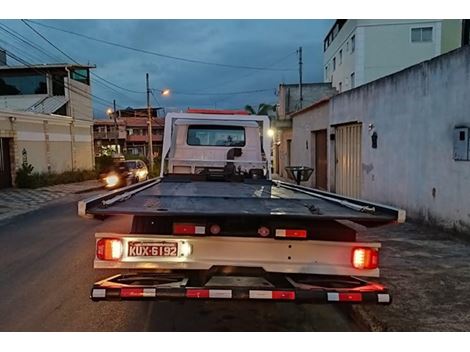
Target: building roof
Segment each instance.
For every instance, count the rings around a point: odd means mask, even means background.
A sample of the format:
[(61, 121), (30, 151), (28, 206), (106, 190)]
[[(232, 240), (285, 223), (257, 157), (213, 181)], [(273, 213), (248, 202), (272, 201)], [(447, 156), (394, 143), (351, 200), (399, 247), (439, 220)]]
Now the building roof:
[[(147, 127), (147, 117), (122, 117), (117, 119), (118, 125), (123, 125), (131, 127)], [(94, 119), (94, 125), (115, 125), (114, 120), (110, 119)], [(160, 118), (152, 117), (152, 127), (164, 127), (164, 118)]]
[(23, 65), (8, 65), (0, 66), (0, 71), (3, 70), (20, 70), (25, 69), (23, 70), (36, 69), (44, 69), (65, 68), (96, 68), (96, 65), (83, 65), (79, 64), (61, 63), (57, 63), (55, 64), (32, 64), (27, 66)]
[(289, 115), (292, 117), (294, 117), (310, 110), (312, 110), (317, 107), (328, 102), (331, 98), (332, 97), (328, 97), (320, 100), (306, 107), (291, 114)]
[(38, 113), (48, 114), (52, 114), (68, 102), (68, 98), (64, 96), (52, 96), (50, 97), (46, 97), (27, 109), (27, 111), (30, 111)]
[(0, 108), (8, 109), (15, 111), (27, 111), (37, 113), (47, 114), (51, 114), (67, 103), (69, 99), (64, 96), (52, 96), (52, 97), (45, 95), (15, 95), (13, 96), (0, 96)]
[(5, 109), (17, 111), (26, 111), (33, 106), (38, 103), (46, 97), (46, 95), (14, 95), (10, 96), (0, 96), (0, 108)]
[[(302, 87), (318, 86), (325, 85), (331, 85), (331, 82), (317, 82), (315, 83), (302, 83)], [(280, 85), (279, 83), (279, 87), (283, 86), (284, 87), (299, 87), (299, 83), (293, 83), (289, 84), (281, 83)]]

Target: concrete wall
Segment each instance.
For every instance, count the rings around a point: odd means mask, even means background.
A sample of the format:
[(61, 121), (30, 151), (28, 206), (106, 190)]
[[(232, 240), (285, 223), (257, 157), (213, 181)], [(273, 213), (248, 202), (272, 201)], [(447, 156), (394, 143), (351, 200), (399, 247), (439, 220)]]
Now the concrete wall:
[[(300, 110), (300, 90), (298, 85), (289, 84), (285, 85), (281, 84), (279, 87), (279, 95), (277, 115), (279, 119), (289, 119), (289, 114), (294, 112)], [(329, 97), (337, 93), (335, 89), (328, 83), (310, 83), (302, 85), (302, 94), (303, 98), (302, 109), (316, 102)]]
[(93, 120), (93, 113), (92, 100), (90, 94), (91, 94), (91, 90), (90, 86), (72, 79), (69, 79), (69, 83), (70, 87), (74, 91), (67, 89), (65, 94), (68, 94), (69, 99), (69, 110), (68, 114), (76, 119), (83, 120)]
[[(328, 101), (318, 104), (314, 108), (306, 109), (296, 114), (292, 118), (292, 165), (306, 166), (315, 168), (315, 149), (314, 138), (312, 138), (312, 132), (325, 129), (328, 130), (329, 114), (329, 103)], [(315, 171), (309, 181), (301, 183), (304, 185), (313, 187), (315, 184)], [(327, 135), (329, 134), (327, 130)]]
[[(363, 122), (362, 141), (362, 198), (393, 205), (406, 209), (411, 216), (423, 219), (450, 228), (470, 232), (470, 161), (453, 161), (453, 131), (455, 126), (462, 125), (470, 126), (470, 47), (467, 46), (358, 88), (333, 97), (330, 101), (330, 125), (356, 121)], [(371, 134), (374, 130), (378, 136), (378, 149), (371, 148)], [(334, 170), (330, 163), (330, 175), (334, 178)], [(373, 125), (373, 131), (368, 131), (369, 124)]]
[(12, 177), (14, 179), (15, 170), (21, 166), (24, 157), (34, 168), (34, 172), (61, 172), (76, 169), (92, 169), (94, 165), (92, 146), (92, 121), (78, 121), (66, 116), (47, 115), (31, 113), (25, 113), (9, 111), (0, 111), (0, 136), (13, 138), (13, 157), (11, 161)]

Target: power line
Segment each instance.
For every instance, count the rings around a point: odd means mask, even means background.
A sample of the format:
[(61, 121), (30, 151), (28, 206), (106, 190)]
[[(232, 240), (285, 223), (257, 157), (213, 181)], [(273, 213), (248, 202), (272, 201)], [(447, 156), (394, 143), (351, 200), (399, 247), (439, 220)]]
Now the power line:
[[(87, 99), (90, 96), (98, 100), (96, 103), (105, 106), (110, 107), (110, 102), (98, 96), (92, 94), (81, 89), (77, 87), (73, 87), (59, 80), (52, 77), (52, 80), (57, 83), (68, 89), (72, 92)], [(6, 54), (11, 58), (21, 63), (27, 67), (32, 69), (41, 74), (46, 74), (47, 72), (39, 69), (33, 65), (29, 63), (20, 57), (11, 52), (6, 50)]]
[[(53, 56), (46, 51), (44, 50), (40, 47), (31, 42), (25, 37), (10, 27), (9, 27), (2, 23), (0, 23), (0, 29), (2, 30), (17, 40), (22, 42), (28, 45), (29, 46), (34, 48), (54, 60), (58, 60), (56, 59), (59, 57)], [(59, 63), (60, 59), (60, 57), (58, 61)]]
[(181, 92), (173, 91), (174, 94), (186, 95), (205, 96), (209, 95), (212, 96), (223, 95), (221, 96), (228, 95), (236, 95), (245, 94), (256, 93), (261, 92), (272, 91), (272, 87), (267, 89), (263, 89), (251, 90), (244, 91), (226, 92), (220, 93), (222, 92), (206, 93), (199, 93)]
[[(226, 81), (222, 83), (210, 86), (202, 89), (203, 90), (210, 89), (222, 86), (233, 84), (233, 83), (245, 78), (248, 77), (252, 76), (253, 74), (252, 72), (248, 73), (248, 74), (237, 77), (235, 79)], [(266, 66), (264, 66), (268, 68), (273, 66), (279, 63), (296, 54), (296, 50), (287, 55)]]
[(281, 68), (270, 68), (253, 66), (241, 65), (236, 65), (219, 63), (201, 60), (192, 59), (164, 54), (158, 52), (142, 49), (137, 48), (122, 44), (102, 39), (96, 38), (83, 34), (60, 28), (53, 26), (47, 25), (36, 21), (30, 20), (21, 20), (31, 23), (48, 28), (82, 37), (91, 40), (109, 45), (126, 49), (147, 54), (165, 58), (184, 62), (214, 66), (231, 68), (252, 70), (267, 71), (295, 71), (295, 69)]
[[(79, 64), (79, 62), (62, 50), (48, 39), (41, 33), (30, 25), (26, 22), (26, 21), (22, 20), (21, 21), (35, 33), (43, 39), (58, 51), (63, 54), (63, 55), (77, 64)], [(133, 91), (122, 87), (118, 85), (99, 76), (98, 74), (91, 72), (92, 75), (101, 80), (108, 83), (109, 84), (118, 88), (131, 92), (137, 93), (141, 93), (142, 92)], [(134, 99), (130, 98), (122, 93), (107, 85), (97, 80), (96, 83), (100, 84), (105, 87), (125, 97), (125, 98), (135, 102)], [(143, 91), (142, 94), (144, 93)]]

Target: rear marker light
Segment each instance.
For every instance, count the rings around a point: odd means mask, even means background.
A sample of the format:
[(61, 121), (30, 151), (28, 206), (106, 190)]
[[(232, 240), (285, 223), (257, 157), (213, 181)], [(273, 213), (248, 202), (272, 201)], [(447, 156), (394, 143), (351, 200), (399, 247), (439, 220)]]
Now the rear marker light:
[(201, 234), (205, 234), (206, 231), (205, 226), (201, 226), (192, 224), (186, 224), (174, 223), (173, 226), (173, 234), (178, 235), (190, 235)]
[(96, 248), (96, 255), (98, 259), (103, 260), (119, 260), (122, 255), (123, 249), (122, 240), (118, 239), (103, 238), (97, 241)]
[(213, 235), (218, 235), (221, 231), (221, 229), (219, 225), (215, 224), (214, 224), (210, 226), (210, 233)]
[(258, 229), (258, 234), (263, 237), (265, 237), (269, 236), (270, 232), (269, 228), (268, 228), (264, 226), (263, 226)]
[(352, 252), (352, 264), (354, 268), (359, 269), (376, 269), (378, 266), (378, 250), (371, 248), (354, 248)]
[(294, 238), (306, 238), (307, 236), (307, 231), (302, 229), (276, 229), (275, 235), (277, 236), (275, 237)]

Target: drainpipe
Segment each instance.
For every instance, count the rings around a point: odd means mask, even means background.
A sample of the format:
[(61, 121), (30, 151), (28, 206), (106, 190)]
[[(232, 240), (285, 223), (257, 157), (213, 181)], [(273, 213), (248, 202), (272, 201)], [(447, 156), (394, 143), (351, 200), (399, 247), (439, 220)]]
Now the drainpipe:
[(73, 172), (75, 169), (75, 164), (76, 160), (75, 155), (75, 150), (74, 131), (73, 133), (74, 125), (74, 121), (75, 119), (72, 113), (72, 100), (70, 86), (71, 86), (70, 81), (70, 71), (68, 67), (64, 67), (67, 73), (67, 90), (66, 88), (68, 98), (69, 98), (68, 104), (69, 108), (68, 110), (69, 114), (72, 118), (72, 122), (69, 126), (70, 130), (70, 136), (71, 140), (70, 144), (71, 148), (71, 166)]

